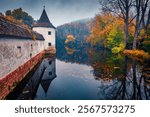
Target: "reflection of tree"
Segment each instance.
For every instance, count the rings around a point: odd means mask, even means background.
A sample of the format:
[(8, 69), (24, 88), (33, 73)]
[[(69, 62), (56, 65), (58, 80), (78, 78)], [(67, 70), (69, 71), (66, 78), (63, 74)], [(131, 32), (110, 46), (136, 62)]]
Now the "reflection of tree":
[(58, 52), (57, 50), (57, 59), (67, 62), (77, 63), (84, 64), (88, 64), (89, 60), (88, 62), (89, 57), (88, 53), (88, 49), (84, 48), (85, 47), (78, 49), (80, 50), (73, 49), (67, 46), (66, 47), (62, 47)]
[(72, 49), (67, 46), (65, 48), (67, 52), (67, 54), (71, 55), (72, 54), (77, 50)]
[(144, 90), (143, 88), (144, 91), (145, 99), (150, 99), (150, 61), (147, 61), (144, 65), (142, 72), (142, 74), (141, 78), (144, 79)]
[[(140, 67), (135, 60), (133, 60), (132, 65), (132, 70), (131, 70), (127, 72), (131, 72), (132, 76), (133, 77), (130, 77), (131, 80), (130, 81), (132, 85), (131, 86), (133, 87), (133, 91), (131, 91), (127, 94), (131, 96), (127, 96), (130, 97), (125, 99), (150, 99), (149, 96), (146, 95), (150, 92), (146, 92), (149, 90), (146, 91), (145, 89), (147, 89), (147, 85), (146, 87), (144, 79), (145, 76), (144, 75), (146, 71), (145, 71), (142, 69), (146, 67), (144, 66), (143, 65), (141, 69)], [(125, 90), (129, 90), (129, 86), (128, 88)]]
[[(109, 50), (103, 48), (97, 47), (89, 48), (82, 46), (74, 48), (74, 46), (68, 44), (69, 49), (61, 46), (61, 49), (57, 49), (57, 58), (64, 61), (82, 64), (87, 64), (92, 66), (93, 68), (93, 73), (95, 77), (95, 79), (100, 81), (101, 84), (98, 88), (98, 96), (102, 99), (150, 99), (150, 69), (148, 63), (150, 62), (140, 64), (134, 60), (131, 60), (124, 56), (120, 54), (113, 55)], [(73, 51), (75, 50), (80, 50), (78, 51)]]
[(100, 50), (98, 51), (96, 53), (96, 51), (89, 56), (91, 57), (90, 60), (91, 65), (94, 69), (94, 74), (96, 79), (104, 79), (102, 80), (117, 78), (121, 78), (122, 76), (123, 71), (122, 68), (124, 64), (123, 59), (124, 61), (124, 57), (122, 55), (122, 57), (119, 55), (111, 55), (113, 54), (109, 51), (107, 50), (105, 53), (102, 49), (100, 52)]
[[(119, 78), (112, 79), (112, 84), (110, 85), (103, 85), (103, 87), (101, 91), (103, 90), (104, 96), (105, 94), (105, 99), (138, 99), (150, 99), (150, 81), (149, 83), (150, 75), (150, 68), (146, 68), (146, 66), (142, 66), (142, 69), (137, 62), (133, 60), (132, 63), (131, 63), (127, 57), (125, 57), (124, 66), (124, 73), (123, 77), (118, 79)], [(101, 94), (101, 92), (97, 93), (100, 94)], [(101, 88), (100, 86), (99, 88)]]

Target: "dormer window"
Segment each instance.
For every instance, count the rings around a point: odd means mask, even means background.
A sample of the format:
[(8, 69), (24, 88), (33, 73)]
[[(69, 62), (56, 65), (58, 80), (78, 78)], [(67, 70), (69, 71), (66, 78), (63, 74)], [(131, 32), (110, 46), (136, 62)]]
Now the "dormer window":
[(51, 35), (51, 31), (48, 31), (48, 35)]

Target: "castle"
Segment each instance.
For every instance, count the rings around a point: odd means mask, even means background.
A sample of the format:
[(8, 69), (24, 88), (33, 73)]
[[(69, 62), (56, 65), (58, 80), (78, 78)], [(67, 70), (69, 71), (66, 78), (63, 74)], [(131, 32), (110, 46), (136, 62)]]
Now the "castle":
[(50, 21), (48, 17), (44, 7), (42, 14), (39, 20), (33, 25), (32, 30), (30, 30), (7, 19), (4, 16), (0, 15), (0, 66), (0, 91), (1, 89), (0, 95), (0, 99), (4, 99), (15, 87), (32, 69), (36, 66), (43, 57), (45, 53), (45, 50), (53, 48), (55, 48), (55, 31), (56, 29)]
[(43, 36), (45, 40), (44, 45), (45, 49), (46, 49), (50, 46), (54, 46), (55, 48), (55, 29), (56, 29), (50, 21), (45, 10), (45, 6), (42, 13), (42, 14), (39, 20), (38, 19), (38, 23), (37, 21), (33, 26), (33, 31), (35, 31), (43, 35)]

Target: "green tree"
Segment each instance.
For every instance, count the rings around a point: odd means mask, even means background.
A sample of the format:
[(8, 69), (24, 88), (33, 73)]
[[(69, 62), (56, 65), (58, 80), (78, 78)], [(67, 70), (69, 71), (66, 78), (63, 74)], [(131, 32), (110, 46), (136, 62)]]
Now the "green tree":
[(11, 15), (11, 10), (7, 10), (5, 13), (6, 16), (11, 16), (12, 14)]
[(31, 16), (26, 12), (21, 9), (23, 8), (19, 8), (17, 9), (12, 10), (14, 11), (8, 10), (5, 12), (6, 17), (7, 16), (11, 16), (15, 19), (18, 20), (22, 20), (22, 22), (30, 27), (31, 27), (32, 23), (33, 25), (34, 19), (31, 17), (33, 16)]

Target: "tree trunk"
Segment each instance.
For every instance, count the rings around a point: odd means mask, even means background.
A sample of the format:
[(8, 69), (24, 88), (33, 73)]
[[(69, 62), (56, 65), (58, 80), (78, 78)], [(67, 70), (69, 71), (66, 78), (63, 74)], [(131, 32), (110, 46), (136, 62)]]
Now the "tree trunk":
[(136, 50), (137, 46), (137, 43), (138, 31), (136, 31), (134, 36), (133, 45), (132, 49), (135, 50)]
[(134, 59), (133, 62), (132, 66), (133, 72), (133, 90), (134, 90), (132, 99), (135, 99), (133, 100), (137, 99), (137, 84), (136, 71), (136, 61)]
[(129, 1), (127, 0), (125, 4), (126, 8), (125, 6), (126, 10), (125, 8), (125, 19), (124, 17), (125, 23), (125, 49), (129, 49), (128, 41), (129, 35), (129, 9), (130, 9), (129, 5)]
[(140, 8), (141, 3), (140, 5), (141, 2), (138, 0), (136, 0), (136, 9), (137, 15), (136, 20), (135, 31), (134, 36), (133, 45), (132, 49), (135, 50), (136, 49), (137, 41), (138, 34), (140, 23), (140, 10), (141, 6)]
[(145, 31), (146, 29), (146, 35), (148, 30), (148, 26), (150, 23), (150, 10), (149, 8), (148, 14), (148, 18), (146, 24), (146, 25), (145, 29), (146, 27)]
[(125, 49), (129, 49), (128, 44), (128, 39), (129, 35), (128, 28), (129, 24), (128, 26), (128, 21), (129, 20), (125, 21)]

